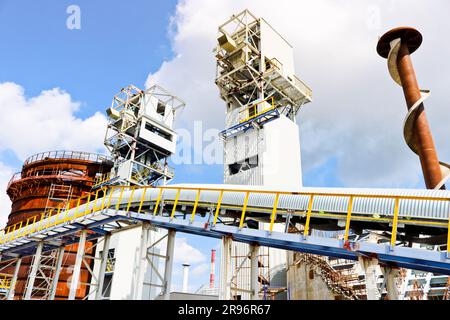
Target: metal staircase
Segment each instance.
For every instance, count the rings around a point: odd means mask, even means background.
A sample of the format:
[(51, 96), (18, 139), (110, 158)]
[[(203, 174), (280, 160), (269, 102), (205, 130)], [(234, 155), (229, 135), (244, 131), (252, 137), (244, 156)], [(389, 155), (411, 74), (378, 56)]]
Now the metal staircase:
[(326, 285), (332, 292), (345, 298), (351, 300), (359, 300), (359, 298), (355, 291), (346, 283), (346, 277), (344, 277), (342, 273), (334, 269), (325, 258), (315, 255), (305, 253), (301, 255), (299, 260), (297, 260), (296, 264), (303, 263), (307, 264), (314, 272), (322, 278)]

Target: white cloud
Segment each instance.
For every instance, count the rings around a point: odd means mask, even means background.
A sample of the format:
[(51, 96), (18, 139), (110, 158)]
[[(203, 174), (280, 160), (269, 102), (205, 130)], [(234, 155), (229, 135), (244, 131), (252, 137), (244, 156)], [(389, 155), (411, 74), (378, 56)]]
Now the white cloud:
[[(64, 149), (71, 150), (94, 152), (104, 151), (103, 142), (107, 121), (104, 115), (98, 112), (86, 119), (77, 118), (76, 113), (80, 108), (80, 103), (73, 101), (70, 95), (58, 88), (42, 91), (37, 97), (27, 98), (22, 87), (16, 83), (6, 82), (0, 84), (0, 111), (2, 115), (0, 119), (0, 152), (5, 151), (12, 152), (18, 159), (22, 161), (31, 155), (39, 152)], [(11, 208), (11, 204), (6, 194), (7, 184), (14, 171), (20, 171), (20, 167), (14, 168), (7, 166), (0, 162), (0, 225), (4, 225)]]
[(103, 140), (106, 127), (106, 118), (103, 114), (98, 112), (86, 119), (77, 118), (76, 113), (80, 107), (80, 103), (73, 101), (70, 95), (59, 88), (43, 91), (37, 97), (27, 98), (24, 93), (24, 89), (18, 84), (8, 82), (0, 84), (0, 111), (2, 115), (0, 119), (0, 150), (12, 150), (21, 161), (34, 153), (57, 149), (64, 149), (96, 152), (103, 150)]
[(206, 257), (202, 252), (188, 243), (186, 238), (180, 238), (176, 237), (174, 253), (175, 259), (175, 263), (183, 263), (196, 264), (205, 261)]
[(6, 189), (7, 185), (11, 178), (14, 172), (14, 169), (0, 162), (0, 219), (0, 229), (6, 225), (8, 215), (11, 209), (11, 203), (7, 194), (6, 193)]
[(279, 0), (274, 7), (273, 1), (180, 0), (171, 23), (172, 46), (175, 56), (172, 60), (165, 62), (158, 71), (148, 77), (146, 86), (156, 82), (177, 94), (188, 103), (179, 125), (187, 127), (195, 120), (204, 120), (204, 127), (223, 128), (225, 104), (219, 99), (218, 88), (214, 85), (215, 61), (212, 50), (216, 43), (217, 27), (232, 15), (248, 8), (257, 15), (262, 16), (294, 46), (297, 75), (312, 87), (315, 101), (301, 111), (299, 117), (302, 146), (302, 161), (304, 170), (314, 169), (334, 157), (337, 161), (337, 176), (346, 186), (413, 186), (422, 180), (419, 161), (404, 143), (402, 135), (402, 124), (406, 109), (401, 89), (389, 77), (385, 60), (379, 57), (375, 50), (378, 37), (392, 27), (403, 25), (413, 25), (423, 32), (424, 44), (413, 56), (419, 81), (424, 87), (432, 89), (433, 96), (425, 103), (441, 160), (450, 159), (450, 148), (444, 149), (450, 132), (447, 107), (450, 99), (446, 94), (446, 85), (450, 79), (450, 61), (444, 58), (450, 53), (448, 41), (442, 40), (441, 29), (450, 28), (450, 21), (447, 17), (450, 3), (443, 1), (432, 2), (414, 1), (402, 2), (387, 0), (368, 3), (353, 1), (297, 1)]

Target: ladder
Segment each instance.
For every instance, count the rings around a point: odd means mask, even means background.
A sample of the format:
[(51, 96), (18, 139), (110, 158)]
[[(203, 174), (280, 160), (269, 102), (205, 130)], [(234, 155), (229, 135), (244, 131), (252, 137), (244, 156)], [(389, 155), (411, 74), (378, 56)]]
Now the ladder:
[(346, 284), (346, 279), (340, 272), (333, 269), (333, 268), (326, 259), (318, 256), (307, 253), (303, 253), (300, 258), (295, 264), (298, 264), (302, 262), (306, 263), (312, 270), (322, 278), (326, 285), (331, 291), (348, 299), (353, 300), (358, 300), (359, 298), (352, 288)]
[(58, 206), (61, 208), (61, 205), (67, 203), (71, 199), (73, 190), (71, 185), (57, 184), (51, 184), (49, 192), (46, 203), (45, 212), (50, 212), (50, 210), (57, 210)]
[[(32, 284), (31, 282), (32, 280), (29, 275), (24, 293), (24, 298), (27, 291), (30, 286), (32, 286), (31, 299), (36, 300), (49, 300), (56, 270), (56, 267), (58, 255), (57, 250), (53, 250), (42, 254), (39, 262), (37, 271), (36, 276)], [(32, 263), (31, 265), (34, 265), (36, 257), (37, 256), (33, 256)], [(32, 271), (30, 266), (29, 273)]]

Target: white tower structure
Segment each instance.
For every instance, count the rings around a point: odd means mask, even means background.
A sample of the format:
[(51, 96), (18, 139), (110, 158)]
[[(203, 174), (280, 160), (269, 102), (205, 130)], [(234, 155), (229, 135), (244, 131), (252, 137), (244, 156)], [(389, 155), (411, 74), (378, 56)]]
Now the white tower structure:
[[(168, 166), (168, 158), (175, 152), (177, 136), (173, 128), (177, 112), (185, 106), (184, 102), (156, 84), (145, 90), (141, 90), (133, 85), (129, 85), (114, 96), (111, 107), (106, 110), (109, 120), (104, 143), (113, 157), (114, 165), (110, 174), (100, 179), (95, 187), (100, 188), (107, 185), (154, 186), (165, 184), (173, 178), (173, 171)], [(106, 236), (98, 246), (97, 255), (105, 254), (108, 258), (106, 271), (104, 277), (98, 280), (100, 286), (95, 295), (90, 295), (89, 299), (156, 299), (160, 293), (167, 296), (170, 289), (170, 282), (160, 278), (169, 268), (163, 263), (169, 261), (167, 252), (173, 252), (175, 233), (160, 229), (145, 224)], [(96, 275), (101, 267), (101, 263), (95, 262), (94, 271)], [(161, 203), (161, 211), (165, 205)]]
[(120, 184), (131, 185), (155, 185), (167, 182), (173, 178), (173, 171), (167, 166), (167, 159), (175, 152), (177, 136), (173, 128), (176, 112), (185, 106), (184, 102), (156, 84), (144, 91), (139, 89), (133, 85), (129, 85), (114, 96), (111, 107), (107, 111), (109, 121), (104, 143), (111, 153), (115, 164), (109, 182), (119, 181)]
[[(302, 185), (299, 131), (296, 122), (297, 113), (304, 104), (312, 101), (312, 90), (295, 75), (293, 47), (273, 28), (263, 18), (258, 18), (246, 9), (231, 18), (219, 27), (216, 55), (217, 64), (216, 83), (220, 90), (220, 96), (226, 103), (226, 129), (220, 133), (224, 143), (224, 182), (230, 184), (257, 185), (280, 190), (285, 189), (298, 190)], [(249, 258), (250, 252), (247, 245), (232, 243), (231, 256), (237, 257), (232, 269), (237, 270), (228, 283), (232, 288), (226, 293), (222, 293), (222, 298), (249, 298), (250, 276)], [(269, 274), (286, 265), (286, 254), (276, 249), (259, 248), (259, 256), (263, 255), (263, 250), (268, 250), (270, 269)], [(222, 266), (226, 266), (227, 262), (222, 260)], [(230, 250), (223, 247), (222, 253)], [(264, 274), (261, 277), (272, 277)]]

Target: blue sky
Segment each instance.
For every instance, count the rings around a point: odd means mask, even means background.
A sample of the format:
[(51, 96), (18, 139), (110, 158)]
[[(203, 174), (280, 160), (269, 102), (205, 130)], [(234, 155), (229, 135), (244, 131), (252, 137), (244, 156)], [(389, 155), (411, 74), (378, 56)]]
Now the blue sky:
[[(82, 105), (75, 115), (83, 120), (98, 111), (103, 112), (111, 102), (112, 96), (125, 86), (132, 83), (143, 88), (148, 74), (156, 71), (163, 61), (170, 59), (172, 55), (168, 34), (169, 17), (174, 13), (176, 2), (172, 0), (158, 1), (75, 1), (81, 10), (81, 30), (70, 30), (66, 28), (66, 8), (75, 2), (69, 1), (0, 1), (0, 35), (1, 39), (0, 82), (13, 82), (23, 87), (27, 98), (38, 96), (42, 91), (58, 87), (69, 93), (74, 101), (79, 101)], [(196, 174), (192, 177), (192, 170), (185, 166), (176, 169), (178, 181), (207, 182), (217, 183), (222, 181), (221, 167), (217, 166), (212, 170), (195, 170)], [(201, 251), (209, 259), (210, 249), (217, 246), (217, 240), (205, 239), (198, 241), (198, 237), (180, 234), (179, 237), (187, 238), (188, 243)], [(3, 150), (0, 154), (0, 161), (16, 169), (20, 168), (21, 163), (14, 152), (10, 150)], [(191, 284), (194, 289), (209, 281), (209, 271), (200, 276), (191, 276)], [(175, 265), (174, 285), (181, 285), (181, 266)]]

